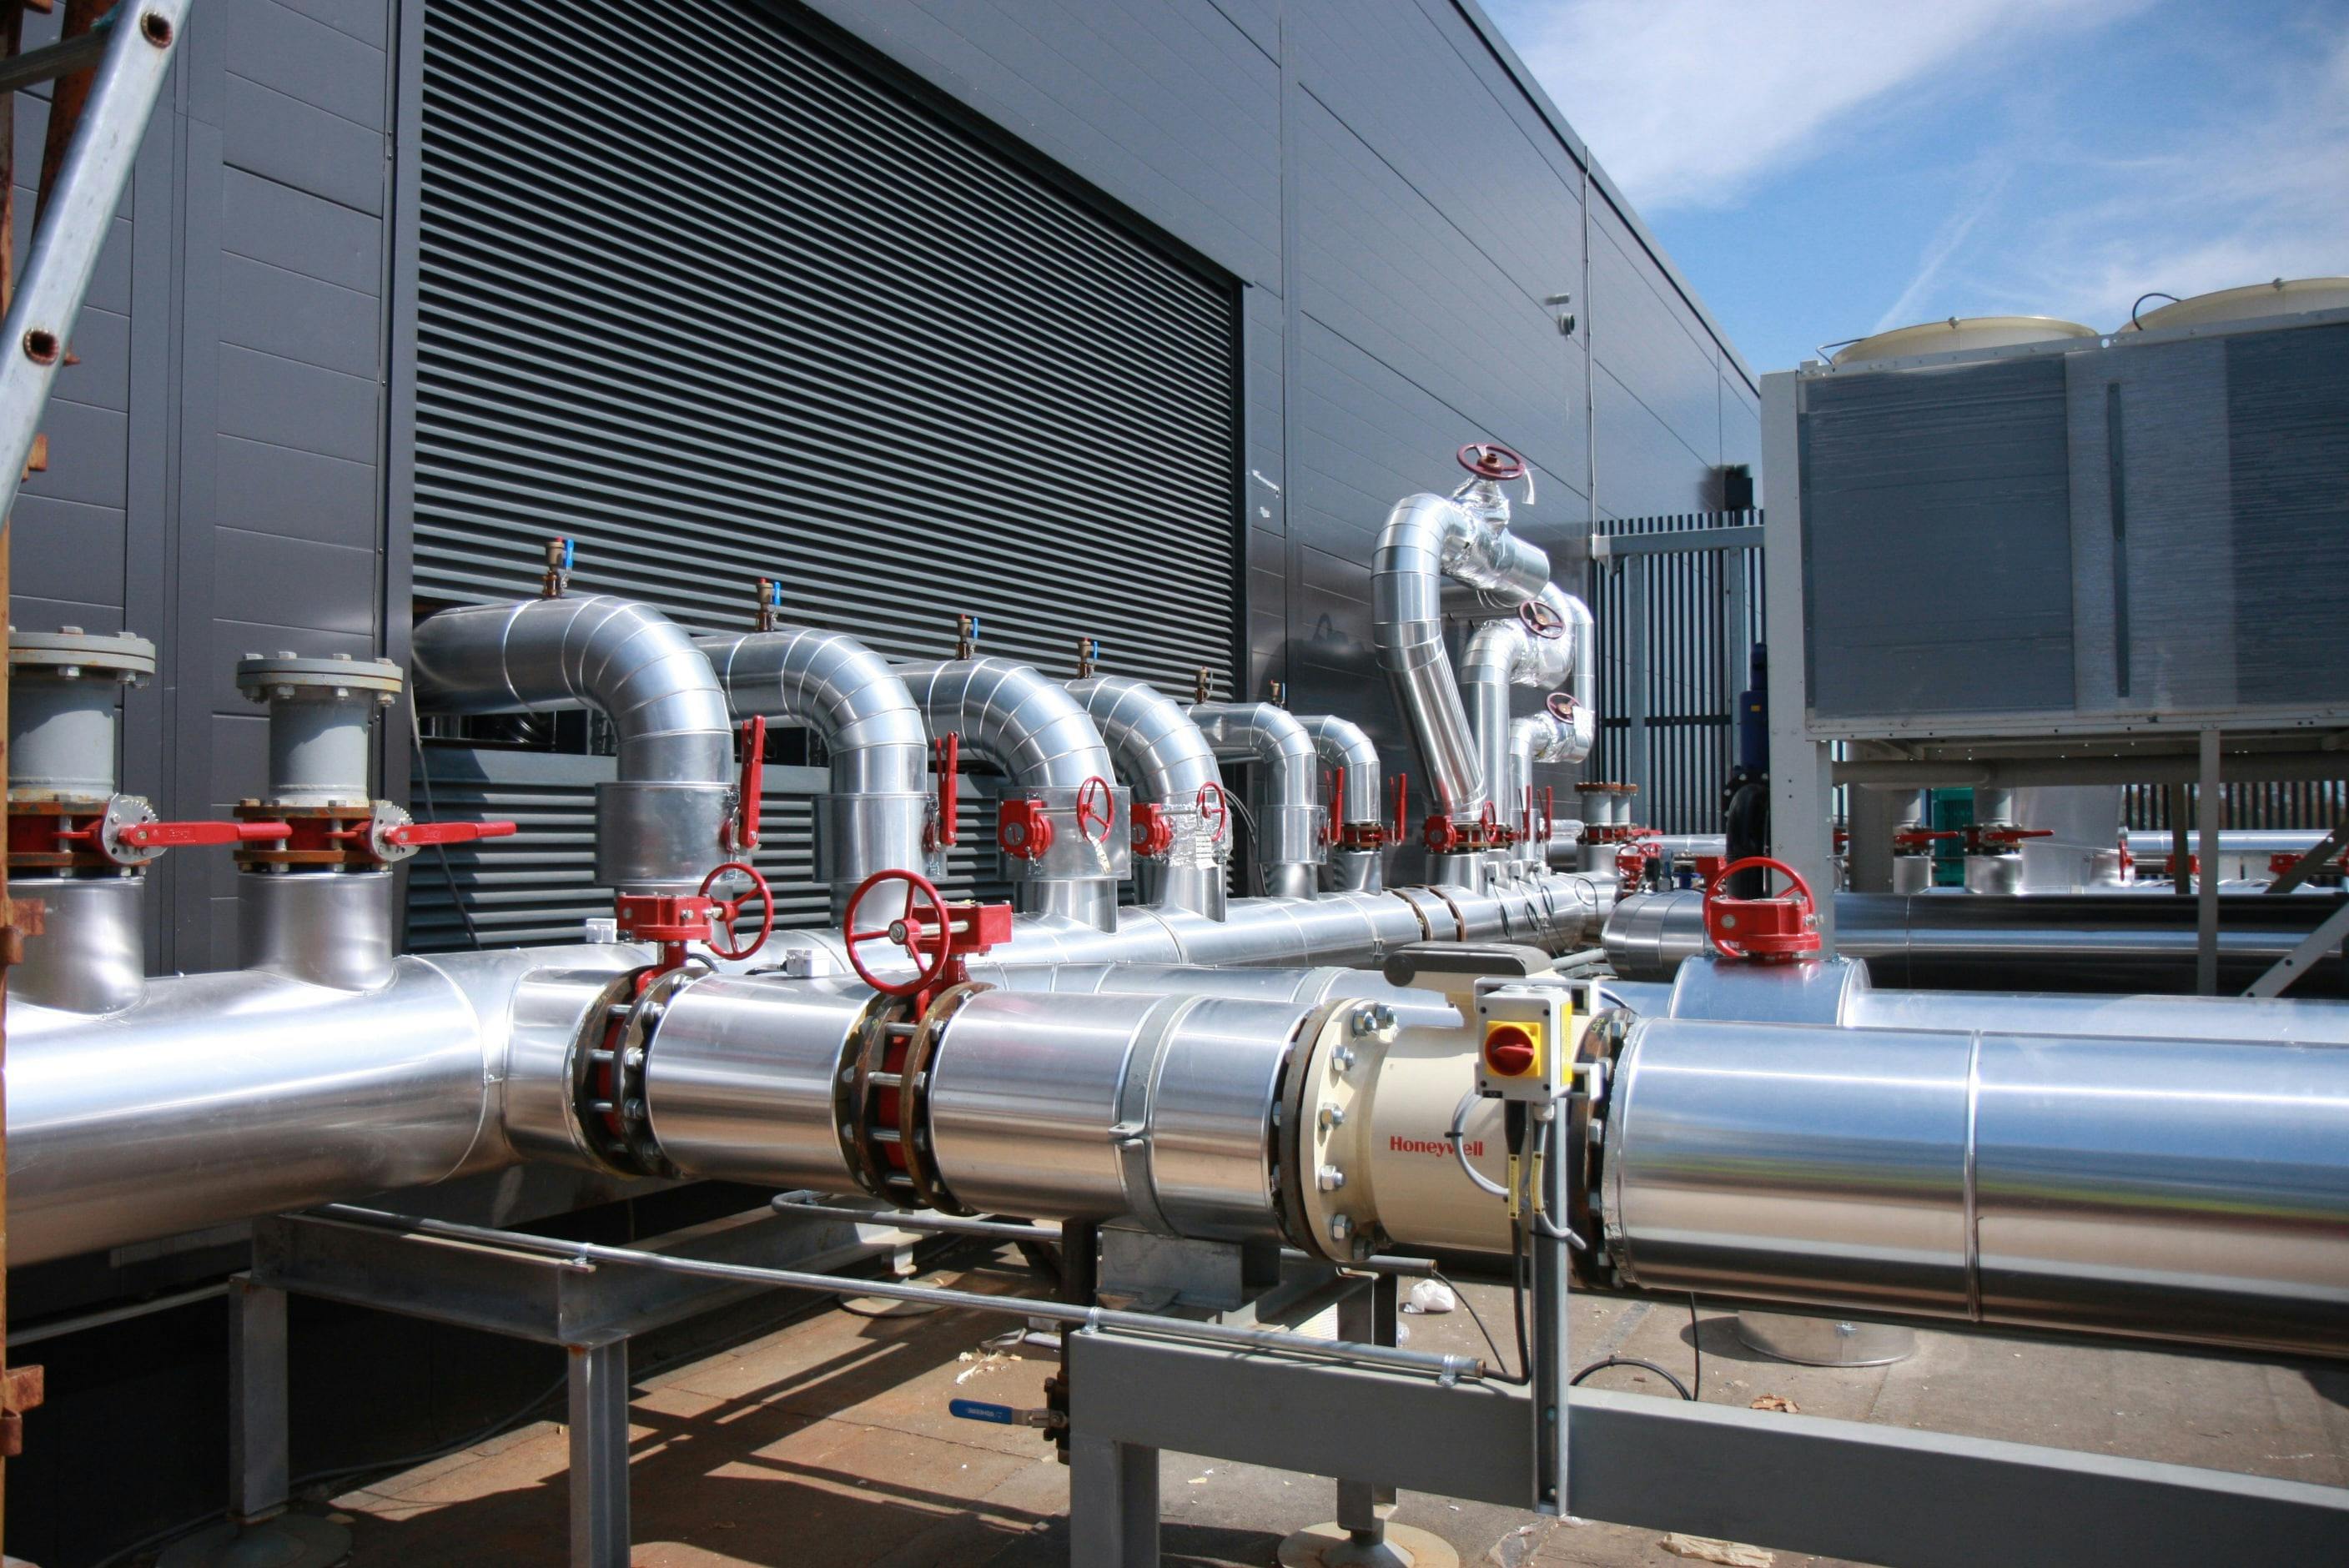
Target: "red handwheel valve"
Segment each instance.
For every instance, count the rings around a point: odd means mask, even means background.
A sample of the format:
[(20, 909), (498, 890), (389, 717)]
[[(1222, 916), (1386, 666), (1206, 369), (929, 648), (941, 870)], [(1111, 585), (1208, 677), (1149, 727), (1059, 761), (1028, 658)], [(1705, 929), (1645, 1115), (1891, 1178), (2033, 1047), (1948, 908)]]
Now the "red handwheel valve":
[[(762, 947), (773, 931), (776, 914), (775, 901), (770, 884), (755, 868), (742, 861), (726, 861), (713, 868), (701, 882), (697, 896), (710, 900), (709, 915), (714, 928), (704, 940), (711, 952), (719, 956), (732, 961), (747, 960)], [(754, 896), (760, 901), (761, 915), (758, 934), (749, 944), (736, 948), (719, 943), (714, 926), (722, 920), (730, 940), (735, 936), (734, 925), (743, 908)], [(710, 892), (719, 879), (730, 872), (742, 873), (752, 885), (741, 896), (732, 900), (715, 899)]]
[(1075, 814), (1078, 831), (1088, 841), (1097, 845), (1107, 841), (1113, 829), (1114, 812), (1114, 797), (1108, 780), (1093, 775), (1084, 780), (1076, 797)]
[[(1746, 857), (1722, 867), (1706, 883), (1703, 906), (1705, 934), (1718, 954), (1728, 959), (1783, 963), (1795, 961), (1822, 950), (1814, 898), (1806, 881), (1790, 866), (1770, 857)], [(1723, 890), (1731, 877), (1753, 869), (1781, 873), (1790, 884), (1785, 893), (1754, 899), (1736, 899), (1724, 896)]]
[[(857, 887), (847, 903), (843, 941), (851, 965), (865, 983), (882, 994), (907, 998), (929, 987), (944, 975), (952, 951), (947, 904), (934, 884), (917, 872), (893, 869), (875, 872)], [(908, 981), (885, 981), (867, 967), (860, 949), (882, 941), (900, 950), (916, 964), (916, 972)], [(905, 889), (902, 911), (881, 924), (857, 930), (869, 896), (885, 884), (904, 882)]]

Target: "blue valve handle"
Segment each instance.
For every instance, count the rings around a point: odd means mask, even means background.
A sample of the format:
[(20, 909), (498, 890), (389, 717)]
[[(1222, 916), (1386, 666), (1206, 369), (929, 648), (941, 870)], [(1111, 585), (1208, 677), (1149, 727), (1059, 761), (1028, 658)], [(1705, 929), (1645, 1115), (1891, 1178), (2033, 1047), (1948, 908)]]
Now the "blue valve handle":
[(1017, 1424), (1017, 1414), (1013, 1408), (1003, 1405), (962, 1398), (949, 1400), (949, 1415), (959, 1418), (1008, 1426)]

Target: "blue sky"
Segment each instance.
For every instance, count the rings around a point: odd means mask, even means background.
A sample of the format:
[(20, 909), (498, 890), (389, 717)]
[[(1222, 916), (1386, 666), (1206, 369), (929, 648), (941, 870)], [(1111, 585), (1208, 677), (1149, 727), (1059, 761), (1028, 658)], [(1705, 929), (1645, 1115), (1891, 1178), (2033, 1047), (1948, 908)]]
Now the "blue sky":
[(2349, 0), (1486, 0), (1490, 12), (1758, 373), (1789, 367), (1826, 342), (1950, 315), (2044, 314), (2113, 330), (2147, 290), (2183, 294), (2283, 276), (2349, 273)]

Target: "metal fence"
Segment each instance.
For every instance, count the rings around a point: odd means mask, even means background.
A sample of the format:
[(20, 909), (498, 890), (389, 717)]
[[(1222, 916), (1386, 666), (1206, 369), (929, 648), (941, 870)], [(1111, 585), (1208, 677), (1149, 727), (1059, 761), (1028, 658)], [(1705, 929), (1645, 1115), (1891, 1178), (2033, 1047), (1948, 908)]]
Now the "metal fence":
[[(2328, 831), (2349, 812), (2349, 785), (2340, 780), (2297, 780), (2222, 785), (2225, 806), (2222, 824), (2230, 829)], [(2130, 829), (2162, 830), (2170, 828), (2167, 788), (2156, 785), (2130, 785), (2123, 790), (2123, 825)]]
[(1636, 784), (1635, 819), (1669, 833), (1719, 831), (1722, 785), (1735, 758), (1736, 695), (1747, 686), (1751, 647), (1761, 636), (1763, 608), (1760, 511), (1669, 515), (1609, 522), (1594, 546), (1589, 596), (1599, 632), (1601, 734), (1584, 777)]

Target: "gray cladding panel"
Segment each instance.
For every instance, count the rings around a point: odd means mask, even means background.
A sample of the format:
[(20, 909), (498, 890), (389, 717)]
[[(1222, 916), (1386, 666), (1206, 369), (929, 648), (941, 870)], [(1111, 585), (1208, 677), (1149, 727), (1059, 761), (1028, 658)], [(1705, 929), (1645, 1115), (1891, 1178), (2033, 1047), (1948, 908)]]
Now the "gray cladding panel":
[(1206, 0), (1171, 5), (1150, 0), (943, 0), (876, 7), (859, 0), (812, 0), (811, 8), (1007, 129), (1112, 197), (1154, 219), (1243, 280), (1278, 286), (1280, 270), (1278, 67), (1260, 40)]
[(1299, 34), (1300, 77), (1306, 90), (1332, 111), (1399, 179), (1427, 201), (1531, 301), (1580, 289), (1581, 238), (1578, 185), (1542, 156), (1535, 139), (1512, 118), (1449, 36), (1468, 32), (1456, 10), (1443, 20), (1414, 5), (1363, 5), (1357, 0), (1300, 0), (1290, 6), (1289, 24)]
[(1505, 425), (1525, 456), (1575, 485), (1582, 465), (1576, 459), (1582, 356), (1541, 306), (1326, 108), (1308, 95), (1299, 97), (1302, 147), (1319, 172), (1300, 194), (1299, 243), (1303, 276), (1299, 308), (1437, 397), (1474, 428), (1459, 439), (1491, 437)]
[(1593, 416), (1599, 455), (1598, 480), (1599, 500), (1606, 514), (1619, 518), (1694, 510), (1705, 504), (1711, 466), (1602, 363), (1594, 371)]
[[(1682, 302), (1655, 275), (1632, 263), (1638, 248), (1611, 211), (1602, 205), (1594, 210), (1589, 299), (1583, 315), (1594, 359), (1703, 461), (1718, 461), (1721, 442), (1720, 357)], [(1670, 510), (1651, 501), (1603, 494), (1602, 499), (1613, 511)], [(1602, 490), (1606, 488), (1607, 469), (1601, 465)]]
[[(1814, 712), (1820, 717), (2067, 708), (2073, 704), (2073, 571), (2064, 362), (2053, 357), (1997, 362), (1940, 374), (1863, 374), (1803, 385), (1804, 562)], [(1961, 583), (1963, 593), (1936, 591)]]

